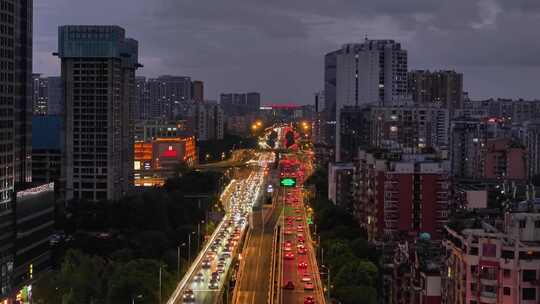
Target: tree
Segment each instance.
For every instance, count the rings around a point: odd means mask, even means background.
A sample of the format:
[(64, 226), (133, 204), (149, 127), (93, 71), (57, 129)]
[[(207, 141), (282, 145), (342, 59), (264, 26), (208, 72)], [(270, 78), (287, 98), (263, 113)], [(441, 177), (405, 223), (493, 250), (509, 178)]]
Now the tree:
[(66, 254), (64, 261), (57, 277), (58, 289), (63, 296), (62, 303), (101, 303), (104, 298), (106, 285), (104, 279), (108, 277), (108, 273), (109, 269), (106, 267), (105, 260), (96, 256), (89, 256), (77, 250), (69, 250)]
[(336, 288), (336, 296), (340, 299), (343, 304), (356, 304), (360, 303), (365, 304), (377, 304), (377, 294), (376, 290), (372, 287), (366, 286), (345, 286), (347, 287)]
[(39, 304), (58, 303), (62, 302), (61, 298), (61, 294), (59, 291), (57, 279), (55, 272), (46, 272), (40, 278), (32, 290), (32, 295), (34, 303)]
[(138, 297), (137, 303), (157, 303), (159, 298), (159, 270), (161, 265), (162, 285), (162, 299), (166, 299), (174, 286), (174, 277), (158, 261), (146, 259), (137, 259), (125, 264), (121, 265), (115, 269), (108, 282), (108, 286), (107, 303), (128, 303), (133, 297)]
[(336, 276), (335, 280), (336, 286), (359, 285), (374, 286), (378, 275), (378, 271), (377, 267), (373, 263), (369, 261), (356, 259), (357, 260), (352, 260), (342, 266)]

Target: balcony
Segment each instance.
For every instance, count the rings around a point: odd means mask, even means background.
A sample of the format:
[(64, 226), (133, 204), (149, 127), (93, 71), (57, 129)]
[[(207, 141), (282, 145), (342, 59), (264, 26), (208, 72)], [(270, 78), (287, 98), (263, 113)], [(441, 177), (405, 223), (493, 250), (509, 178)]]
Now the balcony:
[(494, 292), (492, 292), (482, 291), (480, 295), (480, 302), (483, 303), (496, 303), (497, 301), (497, 294)]

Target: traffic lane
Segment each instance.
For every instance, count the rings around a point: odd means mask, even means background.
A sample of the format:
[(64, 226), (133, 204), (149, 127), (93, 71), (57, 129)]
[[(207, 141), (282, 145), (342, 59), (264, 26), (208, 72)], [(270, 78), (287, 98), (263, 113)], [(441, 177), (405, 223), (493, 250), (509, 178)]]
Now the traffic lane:
[[(224, 222), (232, 217), (228, 214), (220, 224), (205, 247), (197, 257), (190, 271), (187, 276), (185, 285), (180, 286), (179, 292), (175, 291), (175, 294), (171, 300), (175, 303), (181, 302), (183, 301), (182, 297), (185, 290), (191, 287), (197, 291), (197, 296), (194, 291), (194, 296), (202, 302), (212, 301), (212, 294), (217, 292), (209, 289), (207, 290), (202, 289), (199, 285), (193, 285), (193, 276), (201, 269), (202, 257), (206, 256), (209, 251), (210, 244), (213, 243)], [(251, 172), (247, 179), (243, 179), (241, 184), (237, 186), (237, 190), (243, 192), (244, 195), (239, 199), (233, 199), (229, 196), (228, 206), (237, 207), (240, 209), (244, 209), (246, 207), (251, 207), (254, 199), (256, 199), (259, 194), (260, 186), (264, 181), (264, 176), (259, 171), (259, 173)], [(225, 272), (226, 274), (230, 267), (230, 260), (225, 263)], [(220, 278), (218, 291), (222, 289), (224, 278)], [(208, 285), (211, 275), (207, 274), (205, 280)], [(241, 225), (242, 234), (245, 230), (245, 225)], [(218, 255), (221, 253), (223, 248), (219, 248)]]
[[(285, 229), (293, 230), (291, 234), (285, 234), (285, 242), (290, 241), (292, 249), (291, 251), (294, 255), (294, 259), (284, 259), (283, 265), (283, 287), (290, 281), (294, 284), (294, 290), (283, 290), (283, 303), (304, 303), (305, 297), (314, 295), (314, 291), (304, 289), (305, 284), (302, 280), (303, 275), (311, 272), (311, 264), (305, 255), (298, 254), (298, 243), (299, 245), (297, 234), (297, 227), (301, 222), (294, 220), (290, 226), (287, 221)], [(286, 206), (286, 218), (295, 214), (296, 205), (291, 206)], [(308, 267), (307, 269), (299, 269), (299, 263), (307, 263)]]

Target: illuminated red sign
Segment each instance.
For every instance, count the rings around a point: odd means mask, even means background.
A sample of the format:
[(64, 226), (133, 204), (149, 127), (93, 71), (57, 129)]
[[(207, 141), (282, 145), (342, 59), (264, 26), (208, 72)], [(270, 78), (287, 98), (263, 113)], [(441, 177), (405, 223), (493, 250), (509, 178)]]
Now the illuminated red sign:
[(169, 145), (167, 150), (166, 150), (162, 153), (162, 157), (173, 158), (177, 158), (178, 154), (179, 153), (175, 150), (173, 148), (171, 145)]

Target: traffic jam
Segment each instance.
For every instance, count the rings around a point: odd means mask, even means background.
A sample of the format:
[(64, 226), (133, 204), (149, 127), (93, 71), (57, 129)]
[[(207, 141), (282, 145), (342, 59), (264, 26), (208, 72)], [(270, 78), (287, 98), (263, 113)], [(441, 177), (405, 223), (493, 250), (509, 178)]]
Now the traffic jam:
[(310, 247), (306, 242), (306, 237), (309, 232), (306, 225), (304, 205), (303, 200), (302, 187), (295, 185), (303, 183), (304, 173), (302, 164), (293, 158), (285, 159), (280, 162), (281, 172), (281, 183), (285, 188), (284, 202), (283, 231), (282, 245), (283, 259), (283, 287), (285, 300), (291, 297), (297, 297), (299, 292), (304, 304), (316, 304), (314, 296), (314, 284), (308, 257), (307, 254)]
[(239, 245), (247, 225), (248, 218), (254, 204), (257, 200), (264, 184), (268, 169), (268, 163), (273, 162), (273, 157), (264, 154), (259, 156), (259, 170), (253, 172), (245, 179), (234, 182), (232, 193), (229, 200), (229, 211), (208, 242), (207, 248), (203, 251), (205, 255), (200, 255), (200, 261), (195, 261), (196, 266), (191, 274), (186, 274), (191, 278), (181, 297), (183, 303), (203, 303), (210, 302), (214, 291), (220, 291), (226, 280), (226, 276), (233, 261), (233, 257), (237, 254)]

